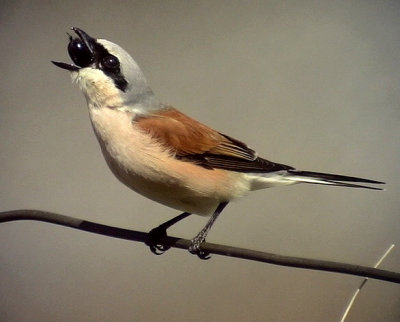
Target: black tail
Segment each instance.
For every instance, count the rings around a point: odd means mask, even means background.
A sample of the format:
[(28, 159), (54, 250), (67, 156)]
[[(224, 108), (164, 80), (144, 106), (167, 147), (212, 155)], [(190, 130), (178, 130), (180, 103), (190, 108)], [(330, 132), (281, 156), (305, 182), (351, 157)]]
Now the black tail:
[(371, 186), (356, 184), (354, 183), (382, 184), (384, 184), (384, 182), (361, 178), (341, 175), (332, 174), (315, 172), (307, 171), (294, 170), (289, 169), (287, 172), (291, 178), (299, 182), (304, 182), (314, 184), (322, 184), (340, 186), (350, 187), (357, 188), (363, 188), (377, 190), (382, 190), (384, 189)]

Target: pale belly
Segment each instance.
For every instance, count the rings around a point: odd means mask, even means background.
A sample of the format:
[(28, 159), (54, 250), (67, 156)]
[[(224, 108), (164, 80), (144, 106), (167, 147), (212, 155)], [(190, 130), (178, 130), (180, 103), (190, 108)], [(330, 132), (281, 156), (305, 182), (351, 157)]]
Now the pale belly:
[(218, 169), (210, 170), (194, 164), (176, 159), (158, 143), (153, 140), (150, 136), (136, 128), (132, 121), (132, 115), (108, 109), (102, 109), (102, 111), (92, 111), (91, 116), (93, 126), (104, 156), (110, 169), (119, 180), (127, 186), (145, 197), (175, 209), (200, 215), (209, 215), (213, 213), (220, 202), (227, 201), (243, 196), (249, 189), (249, 183), (242, 174)]
[(225, 200), (225, 196), (219, 195), (217, 191), (209, 188), (207, 192), (198, 189), (192, 185), (187, 184), (179, 178), (175, 178), (168, 173), (150, 173), (151, 169), (146, 170), (146, 176), (136, 173), (135, 169), (125, 169), (103, 149), (103, 153), (109, 167), (115, 176), (124, 184), (138, 193), (152, 200), (167, 206), (182, 211), (202, 215), (208, 215), (212, 214), (220, 202)]

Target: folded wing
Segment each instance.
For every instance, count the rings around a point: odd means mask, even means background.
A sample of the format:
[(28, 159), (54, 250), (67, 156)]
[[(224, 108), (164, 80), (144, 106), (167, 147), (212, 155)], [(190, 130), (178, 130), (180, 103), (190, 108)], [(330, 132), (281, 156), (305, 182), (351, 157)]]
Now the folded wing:
[[(260, 178), (265, 177), (265, 181), (270, 180), (269, 173), (278, 172), (278, 176), (285, 182), (317, 184), (365, 188), (383, 190), (379, 188), (363, 185), (367, 184), (383, 184), (383, 182), (368, 179), (325, 173), (297, 170), (290, 166), (269, 161), (257, 156), (257, 153), (242, 142), (220, 133), (180, 112), (173, 107), (169, 107), (147, 116), (135, 120), (136, 124), (144, 131), (151, 135), (173, 153), (177, 159), (195, 164), (208, 169), (222, 169), (239, 172), (251, 173)], [(272, 180), (277, 181), (276, 175)]]
[(258, 157), (256, 152), (242, 142), (220, 133), (201, 123), (171, 107), (163, 109), (158, 112), (146, 117), (139, 118), (136, 122), (141, 129), (151, 135), (167, 148), (171, 150), (178, 159), (189, 162), (211, 169), (217, 168), (240, 172), (270, 172), (282, 170), (293, 169), (289, 166), (272, 162)]

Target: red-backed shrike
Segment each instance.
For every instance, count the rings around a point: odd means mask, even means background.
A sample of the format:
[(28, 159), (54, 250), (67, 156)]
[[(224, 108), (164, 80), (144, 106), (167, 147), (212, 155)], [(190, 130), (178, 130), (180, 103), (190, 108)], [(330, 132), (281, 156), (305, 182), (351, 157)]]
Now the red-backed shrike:
[[(70, 37), (68, 52), (74, 64), (52, 62), (57, 66), (70, 71), (72, 78), (79, 86), (86, 98), (93, 128), (108, 166), (119, 180), (133, 190), (157, 202), (185, 212), (151, 231), (153, 237), (165, 233), (167, 228), (190, 214), (211, 215), (209, 222), (192, 241), (191, 252), (207, 259), (207, 254), (201, 251), (200, 247), (213, 223), (225, 206), (232, 200), (243, 196), (250, 191), (271, 187), (301, 183), (317, 184), (374, 189), (380, 189), (363, 184), (381, 184), (382, 182), (367, 179), (331, 174), (297, 170), (290, 166), (272, 162), (259, 157), (256, 152), (240, 141), (218, 132), (187, 116), (171, 106), (162, 103), (157, 99), (139, 67), (129, 54), (119, 46), (107, 40), (93, 38), (78, 28), (72, 28), (78, 37)], [(151, 239), (148, 244), (153, 252), (160, 253), (167, 248)]]

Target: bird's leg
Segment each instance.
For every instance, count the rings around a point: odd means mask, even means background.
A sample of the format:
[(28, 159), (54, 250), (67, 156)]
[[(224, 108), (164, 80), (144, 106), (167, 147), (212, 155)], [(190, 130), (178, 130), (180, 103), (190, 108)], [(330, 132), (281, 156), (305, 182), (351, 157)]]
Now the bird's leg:
[(167, 229), (176, 223), (190, 215), (190, 213), (185, 212), (175, 217), (152, 229), (148, 234), (148, 239), (145, 244), (148, 245), (152, 253), (158, 255), (162, 254), (170, 248), (170, 246), (165, 245), (163, 242), (167, 236)]
[(207, 223), (201, 231), (192, 239), (191, 244), (189, 248), (189, 252), (193, 253), (191, 254), (195, 254), (201, 259), (209, 259), (211, 255), (207, 252), (201, 250), (200, 247), (201, 243), (203, 243), (208, 233), (215, 221), (226, 206), (229, 202), (221, 202), (216, 209)]

